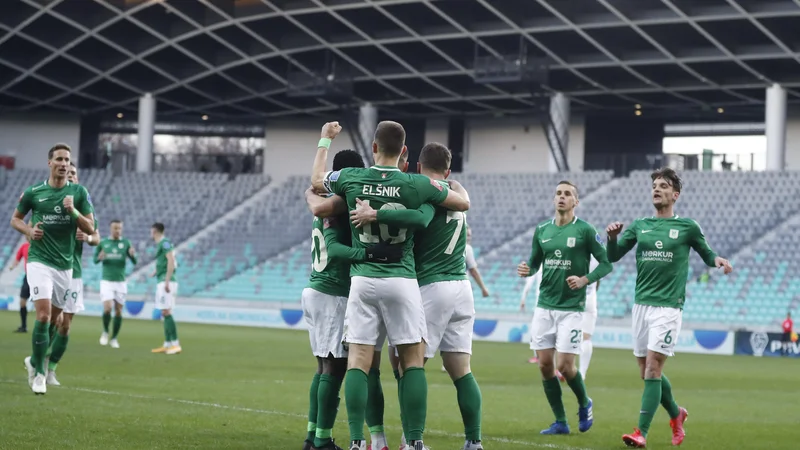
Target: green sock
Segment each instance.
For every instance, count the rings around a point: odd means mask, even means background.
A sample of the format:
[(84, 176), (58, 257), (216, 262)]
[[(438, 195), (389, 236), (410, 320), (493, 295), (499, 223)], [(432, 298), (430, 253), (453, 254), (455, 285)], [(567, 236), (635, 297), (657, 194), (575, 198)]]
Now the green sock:
[(36, 320), (34, 323), (34, 327), (32, 335), (32, 352), (31, 363), (35, 368), (37, 374), (45, 374), (44, 362), (49, 345), (49, 335), (48, 330), (49, 324)]
[(348, 419), (351, 441), (360, 441), (364, 440), (364, 434), (363, 430), (365, 421), (366, 410), (368, 399), (368, 376), (363, 370), (353, 368), (347, 371), (345, 382), (345, 392), (346, 408), (348, 415)]
[(470, 373), (454, 381), (457, 392), (457, 398), (465, 430), (465, 439), (468, 441), (481, 441), (481, 418), (482, 398), (480, 389), (472, 373)]
[(581, 375), (580, 372), (576, 371), (576, 376), (570, 380), (567, 380), (567, 383), (576, 396), (580, 407), (587, 407), (589, 403), (589, 398), (587, 394), (585, 384)]
[(640, 414), (638, 427), (644, 437), (648, 434), (649, 428), (660, 403), (662, 395), (662, 379), (658, 378), (659, 379), (644, 379), (644, 391), (642, 397), (642, 405), (640, 410)]
[(368, 400), (366, 408), (366, 423), (370, 433), (379, 433), (384, 431), (384, 396), (381, 382), (379, 369), (371, 369), (368, 378)]
[(317, 400), (318, 408), (315, 435), (313, 441), (313, 445), (318, 448), (327, 445), (331, 440), (332, 434), (332, 430), (334, 426), (339, 402), (338, 395), (341, 384), (341, 380), (329, 374), (322, 374), (319, 379), (319, 384)]
[(566, 415), (562, 399), (562, 391), (560, 381), (556, 376), (548, 380), (543, 380), (544, 390), (548, 401), (555, 416), (556, 422), (567, 423)]
[(122, 321), (122, 316), (120, 315), (115, 315), (113, 319), (113, 326), (112, 339), (116, 339), (119, 333), (121, 327)]
[(661, 395), (661, 404), (666, 410), (671, 418), (673, 419), (677, 418), (680, 414), (680, 409), (678, 405), (675, 401), (672, 394), (672, 389), (671, 384), (669, 380), (666, 375), (662, 374), (661, 381), (662, 390)]
[(397, 384), (398, 399), (399, 409), (399, 413), (400, 417), (403, 436), (407, 438), (407, 427), (406, 425), (403, 404), (402, 400), (403, 396), (403, 379), (400, 374), (398, 369), (393, 371)]
[(111, 322), (111, 313), (109, 312), (104, 312), (102, 316), (103, 328), (105, 333), (109, 333), (109, 326)]
[(49, 360), (48, 368), (53, 371), (56, 369), (57, 365), (65, 352), (66, 351), (69, 339), (69, 336), (63, 336), (59, 333), (60, 334), (56, 334), (52, 347), (52, 351)]
[(173, 342), (178, 340), (177, 328), (176, 323), (172, 315), (170, 315), (165, 317), (165, 322), (168, 322), (169, 326), (170, 338), (169, 340)]
[(427, 402), (428, 386), (424, 368), (420, 367), (413, 367), (405, 370), (403, 377), (403, 396), (401, 400), (404, 410), (405, 420), (407, 428), (407, 441), (410, 443), (417, 440), (422, 440), (427, 416)]
[(313, 441), (316, 432), (318, 412), (318, 403), (319, 405), (318, 396), (319, 396), (318, 392), (321, 378), (321, 374), (315, 372), (310, 386), (309, 399), (309, 409), (308, 418), (307, 435), (306, 440)]
[(165, 340), (168, 344), (171, 343), (172, 339), (171, 329), (170, 324), (170, 320), (168, 319), (172, 316), (165, 316), (163, 322)]

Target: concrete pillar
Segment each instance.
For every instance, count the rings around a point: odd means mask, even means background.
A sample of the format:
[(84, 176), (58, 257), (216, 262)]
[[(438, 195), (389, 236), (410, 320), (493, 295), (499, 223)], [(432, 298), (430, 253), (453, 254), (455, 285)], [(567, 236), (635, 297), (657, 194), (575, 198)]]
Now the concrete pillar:
[[(561, 144), (563, 151), (564, 159), (568, 154), (570, 114), (570, 101), (568, 97), (562, 93), (558, 92), (551, 96), (550, 101), (550, 115), (553, 123), (548, 127), (548, 133), (550, 133), (550, 138), (548, 142), (556, 142), (556, 137)], [(548, 172), (558, 172), (558, 166), (557, 161), (553, 155), (553, 149), (550, 149)]]
[(366, 166), (368, 167), (374, 164), (374, 159), (372, 155), (372, 145), (376, 128), (378, 123), (378, 109), (370, 103), (360, 105), (358, 119), (358, 137), (363, 145), (354, 144), (361, 153), (364, 158)]
[(138, 124), (138, 144), (136, 162), (136, 172), (152, 172), (153, 141), (156, 113), (156, 100), (149, 92), (139, 99)]
[(765, 122), (765, 131), (767, 144), (766, 161), (766, 169), (773, 171), (781, 171), (785, 169), (786, 137), (787, 107), (787, 94), (785, 89), (778, 84), (774, 84), (766, 89)]

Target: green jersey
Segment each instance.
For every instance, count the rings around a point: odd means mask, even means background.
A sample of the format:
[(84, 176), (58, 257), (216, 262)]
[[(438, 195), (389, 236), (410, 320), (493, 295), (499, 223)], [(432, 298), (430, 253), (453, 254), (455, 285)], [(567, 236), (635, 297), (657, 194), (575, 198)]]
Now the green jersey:
[[(351, 212), (356, 206), (356, 199), (360, 199), (376, 210), (397, 210), (416, 209), (425, 203), (440, 204), (447, 198), (448, 188), (422, 175), (404, 173), (395, 167), (375, 166), (369, 168), (349, 168), (326, 173), (324, 180), (324, 185), (328, 192), (339, 195), (345, 199)], [(405, 278), (416, 278), (416, 273), (413, 249), (414, 230), (393, 226), (379, 222), (366, 225), (359, 229), (351, 224), (352, 244), (355, 248), (365, 248), (383, 241), (387, 241), (392, 244), (402, 244), (404, 248), (402, 260), (398, 263), (388, 263), (354, 262), (351, 266), (351, 275), (378, 278), (400, 277)]]
[(174, 248), (170, 240), (165, 237), (156, 245), (158, 246), (156, 256), (156, 276), (158, 282), (169, 281), (171, 282), (176, 281), (177, 265), (177, 259), (175, 260), (174, 269), (170, 280), (166, 280), (167, 269), (168, 263), (167, 258), (167, 254), (173, 252)]
[(690, 248), (695, 250), (709, 267), (714, 267), (717, 254), (710, 248), (700, 227), (694, 220), (675, 216), (671, 218), (646, 218), (635, 220), (622, 234), (620, 238), (608, 242), (608, 257), (613, 262), (617, 261), (636, 245), (637, 275), (635, 293), (635, 304), (683, 309), (689, 268), (689, 258)]
[(72, 196), (74, 208), (83, 215), (93, 214), (93, 208), (90, 196), (86, 188), (80, 185), (68, 182), (61, 188), (51, 187), (46, 180), (26, 189), (20, 196), (17, 211), (22, 214), (31, 213), (31, 225), (41, 223), (40, 228), (45, 232), (41, 240), (31, 240), (28, 261), (40, 263), (57, 270), (70, 270), (73, 266), (73, 254), (75, 247), (75, 237), (77, 230), (77, 221), (64, 210), (63, 203), (65, 197)]
[(364, 261), (366, 257), (366, 249), (350, 248), (351, 235), (347, 216), (322, 219), (315, 216), (313, 221), (312, 232), (312, 269), (308, 287), (325, 294), (334, 296), (347, 297), (350, 289), (350, 261)]
[(130, 241), (126, 239), (117, 239), (107, 238), (102, 240), (95, 250), (94, 257), (95, 265), (101, 261), (99, 258), (101, 252), (105, 254), (102, 263), (102, 281), (123, 282), (126, 280), (126, 263), (129, 258), (134, 265), (137, 263), (137, 258), (129, 253), (131, 251), (132, 245)]
[[(76, 240), (73, 255), (73, 259), (72, 270), (73, 268), (72, 277), (74, 279), (82, 279), (82, 265), (83, 245), (83, 241)], [(95, 216), (94, 224), (95, 230), (99, 224)]]
[[(557, 226), (554, 219), (542, 223), (537, 226), (533, 235), (531, 256), (528, 262), (532, 276), (542, 265), (542, 275), (537, 306), (546, 309), (566, 311), (584, 311), (586, 300), (586, 287), (576, 290), (571, 289), (566, 281), (570, 276), (586, 277), (591, 285), (611, 272), (612, 267), (600, 236), (592, 225), (576, 217), (569, 224)], [(598, 266), (590, 273), (591, 255), (599, 262)]]

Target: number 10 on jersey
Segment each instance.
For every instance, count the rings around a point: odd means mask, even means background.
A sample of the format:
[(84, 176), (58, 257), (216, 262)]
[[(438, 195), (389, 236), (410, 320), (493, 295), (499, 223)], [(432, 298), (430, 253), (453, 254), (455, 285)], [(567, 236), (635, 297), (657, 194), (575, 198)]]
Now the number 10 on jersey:
[[(361, 232), (358, 236), (360, 242), (368, 244), (375, 244), (381, 241), (387, 241), (391, 244), (397, 244), (405, 242), (407, 238), (407, 228), (398, 228), (397, 235), (394, 236), (390, 234), (388, 225), (384, 224), (378, 224), (380, 236), (375, 235), (373, 226), (377, 224), (374, 223), (370, 223), (361, 227)], [(385, 203), (378, 209), (383, 210), (402, 210), (407, 209), (404, 205), (397, 203)], [(362, 202), (369, 206), (371, 201), (368, 200), (363, 200)]]

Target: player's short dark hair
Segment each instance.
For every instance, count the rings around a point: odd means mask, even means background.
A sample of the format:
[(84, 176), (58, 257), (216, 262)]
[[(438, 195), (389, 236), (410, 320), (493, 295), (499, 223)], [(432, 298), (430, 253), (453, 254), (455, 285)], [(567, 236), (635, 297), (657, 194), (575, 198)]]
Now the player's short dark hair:
[(375, 133), (374, 140), (377, 145), (380, 152), (390, 156), (399, 156), (405, 144), (406, 134), (402, 125), (393, 121), (383, 121), (378, 124)]
[[(111, 219), (110, 225), (117, 224), (117, 223), (121, 224), (123, 223), (122, 220), (118, 219), (113, 219), (112, 221)], [(163, 224), (162, 227), (163, 229)], [(155, 228), (155, 225), (154, 226)]]
[(654, 181), (659, 178), (662, 178), (668, 182), (672, 186), (675, 191), (680, 193), (682, 189), (682, 180), (678, 174), (674, 169), (667, 167), (663, 168), (659, 168), (651, 173), (651, 180)]
[(576, 184), (568, 180), (560, 180), (557, 185), (566, 185), (570, 186), (574, 189), (576, 198), (579, 198), (579, 190)]
[(165, 229), (164, 223), (157, 222), (153, 224), (151, 228), (154, 229), (160, 233), (163, 233)]
[(424, 167), (428, 169), (439, 173), (443, 173), (450, 169), (452, 155), (449, 149), (444, 145), (436, 142), (425, 144), (422, 149), (419, 158), (419, 163)]
[(357, 168), (361, 168), (365, 167), (364, 161), (361, 155), (357, 152), (351, 149), (344, 149), (336, 153), (333, 159), (333, 163), (332, 167), (334, 171), (337, 171), (345, 168), (349, 168), (353, 167)]
[(48, 154), (48, 160), (52, 159), (54, 155), (55, 152), (59, 150), (65, 150), (71, 153), (71, 149), (69, 145), (62, 143), (58, 143), (49, 149)]

